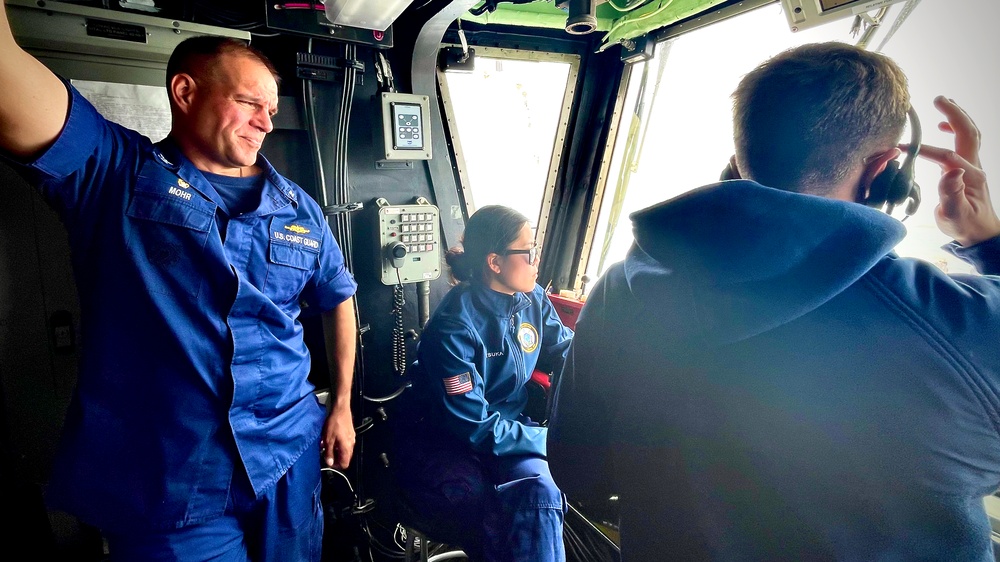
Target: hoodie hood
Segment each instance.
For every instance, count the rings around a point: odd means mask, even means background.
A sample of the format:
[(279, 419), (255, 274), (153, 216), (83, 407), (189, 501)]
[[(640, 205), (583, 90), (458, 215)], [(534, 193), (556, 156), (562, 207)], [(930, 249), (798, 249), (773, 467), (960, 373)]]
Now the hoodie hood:
[(896, 219), (860, 204), (772, 189), (744, 179), (709, 185), (631, 215), (635, 242), (623, 264), (628, 287), (643, 309), (656, 314), (671, 334), (715, 346), (748, 338), (794, 320), (829, 301), (857, 281), (893, 248), (905, 235), (905, 227)]

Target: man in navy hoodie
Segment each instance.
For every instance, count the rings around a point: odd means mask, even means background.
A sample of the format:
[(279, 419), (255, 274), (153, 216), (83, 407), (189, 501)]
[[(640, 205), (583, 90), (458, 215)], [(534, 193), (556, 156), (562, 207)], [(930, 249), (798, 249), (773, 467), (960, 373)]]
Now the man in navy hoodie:
[(941, 165), (936, 218), (940, 229), (954, 239), (949, 251), (976, 265), (981, 275), (948, 275), (926, 262), (898, 257), (893, 251), (906, 232), (901, 222), (870, 206), (875, 178), (895, 165), (910, 103), (903, 72), (888, 58), (841, 43), (794, 48), (764, 63), (744, 78), (733, 97), (737, 180), (710, 185), (633, 214), (635, 242), (624, 261), (611, 267), (592, 291), (580, 317), (569, 361), (559, 382), (547, 440), (552, 475), (571, 500), (598, 501), (620, 495), (622, 556), (627, 560), (993, 560), (989, 523), (982, 500), (1000, 487), (1000, 276), (1000, 226), (979, 160), (980, 133), (964, 110), (943, 97), (934, 101), (955, 137), (954, 151), (923, 145), (919, 154)]

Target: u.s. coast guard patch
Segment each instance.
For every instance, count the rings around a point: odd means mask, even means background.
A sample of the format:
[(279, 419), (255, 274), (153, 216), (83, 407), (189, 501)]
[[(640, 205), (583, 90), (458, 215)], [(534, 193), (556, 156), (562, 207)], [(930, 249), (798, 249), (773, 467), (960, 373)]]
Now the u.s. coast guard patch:
[(521, 324), (521, 325), (517, 335), (518, 342), (525, 353), (531, 353), (537, 348), (539, 341), (538, 331), (529, 323), (525, 322)]
[(306, 226), (297, 223), (291, 224), (285, 224), (274, 218), (271, 224), (271, 239), (283, 242), (288, 245), (305, 247), (315, 251), (319, 250), (320, 246), (320, 239), (315, 235), (308, 235), (313, 231)]

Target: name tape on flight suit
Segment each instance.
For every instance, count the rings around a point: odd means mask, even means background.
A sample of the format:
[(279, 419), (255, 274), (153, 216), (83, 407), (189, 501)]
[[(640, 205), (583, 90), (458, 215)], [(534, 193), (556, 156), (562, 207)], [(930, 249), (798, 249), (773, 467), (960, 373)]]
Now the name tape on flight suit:
[(178, 178), (177, 182), (177, 186), (170, 186), (167, 193), (189, 202), (192, 198), (192, 193), (188, 191), (190, 184), (182, 179)]
[(319, 249), (320, 243), (318, 239), (303, 235), (310, 233), (310, 229), (298, 224), (292, 224), (290, 225), (284, 225), (282, 230), (272, 229), (272, 238), (276, 240), (283, 241), (287, 243), (298, 245), (313, 249)]

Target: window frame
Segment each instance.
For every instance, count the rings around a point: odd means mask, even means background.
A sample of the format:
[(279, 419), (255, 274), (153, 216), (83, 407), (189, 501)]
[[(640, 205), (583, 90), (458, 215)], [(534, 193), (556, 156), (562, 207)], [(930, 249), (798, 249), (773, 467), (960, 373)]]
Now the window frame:
[[(476, 51), (474, 56), (493, 59), (534, 62), (552, 62), (569, 64), (569, 68), (551, 153), (535, 231), (535, 241), (538, 246), (543, 245), (550, 214), (560, 163), (565, 149), (567, 132), (579, 83), (582, 56), (578, 54), (550, 52), (500, 47), (469, 46)], [(448, 84), (445, 70), (438, 67), (437, 76), (446, 133), (453, 151), (459, 192), (466, 220), (476, 209), (463, 149), (459, 136), (454, 104)], [(442, 43), (441, 48), (463, 48), (458, 44)]]

